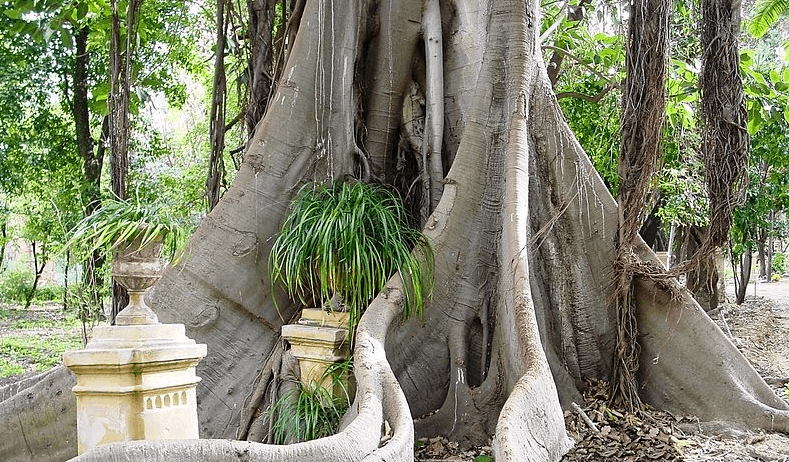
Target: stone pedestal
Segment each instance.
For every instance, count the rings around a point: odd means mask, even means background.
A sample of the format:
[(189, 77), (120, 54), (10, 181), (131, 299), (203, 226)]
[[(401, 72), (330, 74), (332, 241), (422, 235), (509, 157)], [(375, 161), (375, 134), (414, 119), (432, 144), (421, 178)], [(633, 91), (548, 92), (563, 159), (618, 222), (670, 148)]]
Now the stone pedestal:
[(78, 453), (83, 453), (98, 445), (114, 442), (135, 440), (194, 439), (199, 438), (196, 401), (196, 385), (200, 380), (195, 374), (195, 367), (206, 354), (206, 345), (196, 343), (185, 336), (185, 327), (180, 324), (159, 324), (153, 325), (101, 326), (94, 328), (93, 338), (83, 350), (64, 352), (64, 363), (77, 375), (77, 385), (73, 388), (77, 401)]
[(303, 309), (301, 318), (297, 324), (290, 324), (282, 326), (282, 336), (291, 344), (291, 352), (299, 361), (302, 384), (308, 385), (312, 382), (318, 383), (324, 388), (330, 391), (334, 396), (338, 396), (343, 390), (333, 388), (331, 377), (324, 377), (326, 370), (330, 364), (342, 361), (349, 356), (348, 333), (348, 313), (331, 313), (318, 309)]

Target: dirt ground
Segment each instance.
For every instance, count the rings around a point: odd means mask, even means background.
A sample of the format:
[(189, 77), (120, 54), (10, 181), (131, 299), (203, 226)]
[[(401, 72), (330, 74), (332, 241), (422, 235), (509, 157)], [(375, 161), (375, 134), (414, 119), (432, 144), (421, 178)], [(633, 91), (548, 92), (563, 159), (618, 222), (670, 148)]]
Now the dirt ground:
[[(598, 428), (598, 433), (594, 434), (576, 411), (565, 412), (568, 431), (578, 443), (563, 461), (676, 461), (699, 462), (789, 462), (789, 435), (760, 432), (752, 432), (726, 436), (704, 433), (692, 418), (675, 416), (654, 411), (642, 419), (622, 415), (605, 407), (605, 386), (591, 386), (585, 411)], [(789, 383), (789, 277), (777, 282), (750, 283), (745, 304), (739, 306), (727, 303), (710, 315), (777, 393), (786, 399), (785, 392)], [(417, 461), (453, 460), (458, 461), (493, 462), (491, 447), (485, 446), (461, 450), (456, 443), (438, 437), (416, 441), (415, 456)], [(65, 326), (33, 325), (24, 329), (1, 322), (0, 327), (0, 338), (6, 335), (23, 333), (47, 337), (64, 334)], [(62, 313), (51, 307), (43, 307), (25, 314), (24, 318), (34, 320), (62, 317)], [(733, 285), (727, 284), (729, 299), (733, 301)], [(68, 326), (67, 331), (82, 330), (74, 326)], [(14, 378), (0, 380), (1, 384)]]
[[(785, 277), (777, 282), (750, 282), (745, 303), (739, 306), (732, 303), (725, 304), (718, 313), (714, 313), (712, 317), (773, 389), (786, 400), (789, 381), (789, 278)], [(694, 439), (694, 445), (686, 448), (684, 461), (768, 462), (789, 462), (789, 435), (761, 432), (738, 435), (734, 438), (697, 434)], [(733, 284), (727, 280), (727, 290), (729, 301), (733, 301)]]
[[(726, 435), (704, 433), (700, 425), (690, 417), (680, 417), (654, 411), (642, 420), (629, 416), (611, 420), (597, 410), (606, 402), (592, 398), (591, 406), (587, 403), (591, 420), (596, 420), (601, 433), (608, 433), (604, 436), (595, 435), (575, 412), (566, 413), (567, 428), (578, 443), (564, 461), (645, 461), (649, 460), (703, 462), (789, 462), (789, 435), (763, 432), (734, 433)], [(719, 310), (710, 313), (711, 317), (778, 394), (787, 400), (786, 392), (789, 381), (789, 278), (776, 282), (756, 282), (749, 285), (745, 303), (739, 306), (732, 303), (724, 303)], [(733, 301), (733, 284), (727, 280), (728, 301)]]
[[(675, 416), (654, 410), (642, 418), (622, 414), (607, 408), (607, 385), (593, 383), (585, 398), (587, 403), (584, 411), (599, 431), (595, 434), (577, 412), (567, 411), (565, 415), (568, 431), (578, 444), (565, 457), (562, 462), (611, 461), (759, 462), (789, 462), (789, 435), (763, 432), (752, 432), (723, 435), (705, 433), (693, 416)], [(784, 393), (789, 382), (789, 277), (780, 281), (751, 283), (747, 292), (746, 302), (740, 306), (725, 302), (720, 310), (711, 313), (711, 317), (730, 338), (777, 393), (787, 399)], [(484, 462), (493, 461), (490, 446), (460, 450), (457, 444), (439, 437), (418, 441), (414, 459), (423, 462), (446, 460)], [(727, 280), (728, 300), (733, 300), (733, 284)]]

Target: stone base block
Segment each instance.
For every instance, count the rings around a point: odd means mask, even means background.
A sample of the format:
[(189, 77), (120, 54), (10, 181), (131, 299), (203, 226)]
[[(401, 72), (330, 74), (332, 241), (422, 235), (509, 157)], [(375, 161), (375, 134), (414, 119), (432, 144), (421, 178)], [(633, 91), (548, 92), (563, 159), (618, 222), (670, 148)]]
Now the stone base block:
[(282, 336), (290, 342), (291, 352), (299, 361), (302, 384), (308, 385), (312, 382), (316, 382), (329, 391), (334, 397), (343, 394), (341, 387), (335, 387), (332, 383), (332, 378), (325, 376), (327, 368), (332, 364), (346, 359), (349, 355), (348, 346), (348, 329), (338, 327), (322, 327), (318, 325), (302, 324), (300, 320), (299, 323), (282, 326)]
[(73, 389), (77, 399), (78, 451), (81, 454), (98, 445), (117, 441), (199, 438), (196, 402), (196, 385), (200, 380), (195, 373), (195, 367), (206, 354), (206, 346), (185, 337), (185, 326), (178, 324), (106, 326), (96, 327), (93, 332), (94, 337), (83, 350), (64, 352), (64, 362), (77, 375), (77, 384)]

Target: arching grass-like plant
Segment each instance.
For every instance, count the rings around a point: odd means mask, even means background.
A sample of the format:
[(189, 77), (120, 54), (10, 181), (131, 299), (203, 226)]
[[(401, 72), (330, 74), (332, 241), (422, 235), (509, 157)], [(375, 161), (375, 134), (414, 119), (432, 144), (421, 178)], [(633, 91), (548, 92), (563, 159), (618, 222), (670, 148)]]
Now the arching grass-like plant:
[(102, 202), (102, 206), (81, 220), (71, 232), (71, 236), (67, 242), (66, 247), (78, 247), (89, 253), (100, 248), (105, 248), (115, 249), (124, 244), (139, 239), (139, 247), (144, 247), (163, 236), (165, 240), (165, 251), (172, 261), (177, 257), (177, 248), (183, 233), (183, 224), (159, 204), (146, 204), (136, 200), (109, 199)]
[[(352, 357), (347, 360), (331, 364), (324, 373), (320, 382), (310, 382), (306, 385), (299, 381), (297, 387), (281, 395), (267, 411), (267, 416), (271, 421), (271, 433), (268, 440), (274, 444), (284, 444), (307, 441), (332, 435), (337, 432), (342, 417), (350, 406), (352, 400), (348, 388), (347, 376), (352, 368)], [(320, 384), (326, 379), (331, 379), (332, 384), (331, 389), (338, 388), (340, 393), (334, 394)]]
[(404, 295), (404, 316), (422, 315), (425, 301), (432, 293), (434, 269), (433, 248), (425, 235), (408, 224), (404, 208), (399, 196), (380, 186), (338, 181), (330, 185), (305, 185), (297, 195), (271, 251), (269, 265), (272, 287), (282, 286), (291, 297), (306, 305), (312, 301), (328, 303), (331, 310), (339, 309), (331, 300), (339, 297), (348, 309), (352, 331), (364, 309), (383, 288), (394, 272), (399, 272), (403, 283)]

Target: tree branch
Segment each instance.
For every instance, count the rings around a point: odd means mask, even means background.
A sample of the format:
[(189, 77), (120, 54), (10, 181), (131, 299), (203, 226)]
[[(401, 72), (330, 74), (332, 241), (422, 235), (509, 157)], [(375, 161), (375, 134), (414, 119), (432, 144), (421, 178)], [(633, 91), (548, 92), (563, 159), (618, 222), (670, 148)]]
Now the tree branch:
[(611, 83), (605, 87), (597, 94), (592, 96), (588, 95), (578, 92), (571, 91), (565, 92), (561, 92), (556, 94), (556, 98), (559, 99), (571, 97), (587, 101), (594, 103), (598, 102), (613, 89), (618, 87), (620, 85), (617, 83)]
[(587, 63), (579, 57), (564, 49), (550, 45), (544, 45), (541, 47), (545, 50), (550, 50), (558, 52), (563, 54), (563, 55), (572, 59), (585, 68), (590, 72), (594, 74), (607, 83), (611, 84), (613, 81), (609, 77), (605, 75), (593, 68)]
[(235, 117), (225, 124), (224, 128), (224, 132), (225, 132), (229, 131), (232, 127), (242, 119), (246, 112), (247, 108), (246, 107), (240, 111)]
[(569, 4), (569, 0), (565, 0), (558, 13), (556, 21), (553, 22), (539, 38), (539, 43), (543, 43), (553, 32), (560, 25), (564, 19), (562, 14)]

